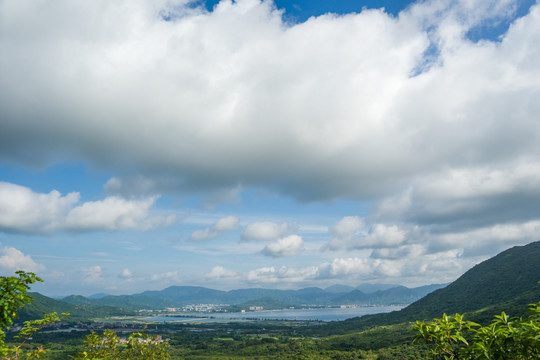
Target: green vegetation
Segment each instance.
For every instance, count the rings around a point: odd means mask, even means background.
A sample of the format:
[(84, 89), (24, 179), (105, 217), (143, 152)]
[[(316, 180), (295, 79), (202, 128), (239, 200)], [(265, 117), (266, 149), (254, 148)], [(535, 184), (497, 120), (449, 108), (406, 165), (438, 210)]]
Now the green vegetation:
[(538, 300), (538, 288), (537, 283), (540, 279), (540, 242), (534, 242), (524, 246), (517, 246), (507, 250), (477, 265), (468, 271), (455, 281), (444, 288), (435, 291), (399, 311), (385, 314), (369, 315), (359, 318), (347, 320), (337, 326), (328, 329), (330, 333), (343, 333), (357, 329), (364, 329), (376, 326), (409, 322), (432, 319), (443, 314), (467, 313), (470, 320), (485, 325), (489, 323), (495, 314), (499, 314), (503, 311), (519, 316), (527, 313), (529, 304), (534, 303)]
[(116, 360), (145, 359), (151, 360), (158, 359), (170, 359), (170, 355), (168, 352), (168, 343), (162, 341), (160, 337), (150, 337), (144, 333), (140, 332), (130, 334), (126, 340), (120, 339), (114, 331), (110, 330), (105, 330), (102, 335), (92, 332), (86, 339), (84, 343), (85, 349), (77, 355), (76, 360), (91, 359), (112, 359)]
[(478, 360), (483, 359), (487, 360), (494, 359), (508, 359), (523, 360), (540, 358), (540, 302), (531, 305), (529, 315), (524, 318), (509, 318), (504, 311), (495, 317), (491, 324), (483, 327), (476, 323), (464, 320), (463, 315), (457, 314), (449, 318), (446, 314), (430, 323), (419, 321), (413, 326), (418, 332), (414, 339), (415, 342), (421, 341), (433, 344), (431, 352), (435, 359), (439, 358), (446, 359), (474, 359)]
[[(0, 277), (0, 355), (4, 360), (19, 359), (33, 359), (44, 358), (49, 350), (40, 345), (32, 347), (28, 343), (38, 331), (61, 320), (56, 312), (45, 314), (43, 318), (25, 321), (15, 337), (18, 343), (14, 344), (6, 343), (6, 331), (14, 325), (14, 321), (18, 316), (18, 311), (24, 308), (27, 304), (31, 303), (33, 299), (28, 293), (30, 285), (43, 280), (33, 273), (21, 271), (17, 271), (16, 276)], [(86, 349), (78, 354), (77, 359), (110, 360), (133, 359), (149, 360), (156, 359), (169, 359), (170, 357), (167, 351), (168, 344), (157, 337), (149, 337), (141, 332), (130, 334), (125, 342), (118, 338), (114, 331), (107, 330), (100, 336), (92, 332), (87, 338), (84, 344)], [(63, 314), (64, 317), (70, 314)]]
[[(0, 359), (40, 358), (52, 360), (67, 359), (219, 359), (226, 360), (303, 359), (425, 359), (430, 356), (443, 359), (535, 359), (540, 357), (540, 302), (530, 306), (538, 297), (536, 286), (540, 276), (540, 242), (521, 247), (512, 248), (475, 267), (444, 289), (438, 290), (400, 311), (336, 322), (257, 321), (238, 322), (145, 324), (135, 322), (124, 315), (133, 313), (117, 307), (98, 307), (87, 304), (72, 305), (27, 292), (30, 285), (42, 280), (32, 273), (18, 272), (12, 277), (0, 277)], [(281, 304), (269, 297), (260, 297), (245, 303), (268, 307)], [(67, 311), (76, 313), (67, 321), (59, 321), (59, 311)], [(423, 320), (432, 318), (450, 309), (455, 316), (445, 315), (428, 323)], [(15, 334), (17, 312), (25, 322)], [(176, 296), (187, 288), (170, 288), (169, 296)], [(306, 289), (307, 293), (320, 294), (318, 289)], [(96, 322), (97, 317), (107, 319), (111, 322)], [(467, 320), (457, 313), (467, 311)], [(200, 292), (206, 292), (205, 288), (195, 288)], [(519, 317), (507, 317), (507, 312)], [(410, 324), (419, 319), (414, 328)], [(527, 303), (531, 310), (527, 314)]]
[(33, 299), (32, 302), (27, 304), (22, 310), (18, 312), (18, 315), (21, 320), (27, 320), (39, 318), (50, 312), (55, 312), (59, 313), (63, 312), (67, 312), (71, 314), (71, 320), (76, 321), (89, 321), (97, 318), (101, 318), (121, 316), (132, 316), (136, 314), (134, 311), (128, 310), (118, 307), (89, 305), (87, 304), (75, 305), (53, 299), (42, 295), (38, 293), (29, 293), (29, 296)]
[(42, 319), (25, 321), (16, 338), (20, 342), (14, 345), (6, 344), (5, 341), (6, 335), (5, 331), (13, 326), (13, 319), (17, 317), (17, 311), (33, 300), (27, 293), (32, 283), (44, 281), (33, 273), (28, 273), (21, 271), (17, 271), (16, 276), (6, 277), (0, 277), (0, 355), (7, 359), (19, 359), (24, 358), (29, 359), (40, 358), (47, 351), (39, 346), (28, 350), (24, 345), (36, 332), (44, 327), (60, 320), (57, 313), (48, 314)]

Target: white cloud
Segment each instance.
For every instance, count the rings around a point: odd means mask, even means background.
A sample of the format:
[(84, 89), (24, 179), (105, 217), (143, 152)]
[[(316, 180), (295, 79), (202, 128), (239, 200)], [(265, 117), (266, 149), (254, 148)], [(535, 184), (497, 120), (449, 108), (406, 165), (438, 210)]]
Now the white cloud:
[(284, 222), (280, 224), (272, 222), (265, 221), (263, 222), (257, 222), (251, 223), (247, 225), (242, 233), (242, 238), (245, 240), (274, 240), (280, 237), (291, 233), (296, 229), (296, 225)]
[(259, 268), (248, 272), (247, 276), (247, 280), (250, 281), (257, 282), (261, 282), (262, 278), (271, 279), (271, 280), (264, 281), (262, 282), (266, 282), (270, 281), (273, 282), (277, 281), (276, 276), (275, 278), (276, 272), (276, 271), (275, 267), (262, 267), (264, 268)]
[(79, 201), (79, 193), (73, 192), (63, 197), (58, 191), (54, 190), (49, 193), (35, 193), (29, 188), (5, 182), (0, 182), (0, 229), (11, 232), (46, 232), (58, 227), (60, 219), (66, 216), (67, 212)]
[(486, 256), (463, 258), (461, 250), (443, 250), (433, 253), (427, 252), (425, 246), (417, 244), (391, 249), (374, 249), (369, 256), (369, 250), (366, 256), (346, 257), (337, 257), (330, 260), (305, 266), (285, 266), (266, 265), (242, 271), (229, 269), (222, 266), (214, 266), (208, 273), (192, 278), (214, 287), (223, 288), (237, 288), (248, 285), (264, 286), (282, 288), (297, 288), (301, 287), (331, 285), (337, 282), (356, 286), (360, 283), (374, 281), (385, 283), (398, 283), (408, 286), (418, 286), (433, 283), (443, 283), (453, 281), (465, 271), (480, 261), (484, 260)]
[(217, 189), (206, 193), (204, 203), (203, 201), (203, 206), (209, 209), (215, 209), (218, 205), (226, 203), (237, 203), (241, 201), (240, 191), (241, 193), (241, 187), (236, 186), (234, 187)]
[(146, 197), (149, 193), (152, 194), (155, 190), (156, 185), (154, 180), (139, 175), (132, 178), (124, 179), (116, 177), (112, 177), (105, 183), (104, 188), (105, 191), (113, 195), (119, 195), (123, 197), (138, 196), (142, 195)]
[[(270, 1), (247, 0), (223, 1), (210, 13), (181, 1), (122, 0), (85, 2), (74, 5), (68, 0), (5, 0), (0, 3), (0, 159), (9, 163), (37, 166), (58, 162), (58, 154), (116, 174), (105, 185), (107, 198), (80, 204), (80, 194), (38, 193), (18, 185), (0, 182), (0, 230), (6, 232), (43, 233), (70, 231), (149, 229), (172, 223), (175, 216), (153, 216), (154, 194), (187, 192), (208, 195), (208, 205), (237, 200), (240, 189), (268, 189), (300, 200), (359, 199), (379, 203), (374, 212), (363, 217), (346, 217), (330, 228), (329, 250), (370, 252), (370, 259), (346, 254), (319, 266), (294, 269), (264, 266), (252, 276), (270, 281), (312, 279), (315, 268), (327, 277), (345, 275), (428, 276), (429, 271), (444, 277), (441, 268), (462, 270), (467, 263), (505, 247), (538, 238), (537, 204), (540, 199), (540, 61), (540, 6), (536, 3), (525, 17), (515, 20), (498, 41), (470, 41), (466, 34), (472, 29), (504, 22), (517, 4), (511, 0), (422, 0), (394, 17), (375, 9), (345, 16), (324, 15), (299, 24), (286, 23)], [(297, 232), (295, 224), (260, 222), (247, 225), (242, 239), (276, 241), (272, 246), (280, 251), (279, 239)], [(230, 221), (193, 232), (192, 239), (209, 239), (228, 229)], [(420, 252), (427, 260), (408, 266), (403, 262)]]
[(316, 272), (316, 267), (292, 268), (285, 266), (278, 268), (271, 266), (267, 267), (263, 267), (248, 271), (245, 275), (245, 279), (248, 283), (259, 284), (261, 283), (266, 284), (279, 284), (281, 288), (285, 285), (300, 284), (310, 279), (313, 279)]
[(480, 256), (493, 255), (511, 246), (518, 245), (524, 245), (533, 241), (537, 241), (540, 237), (540, 220), (535, 220), (519, 223), (499, 224), (463, 231), (451, 231), (439, 234), (429, 234), (430, 241), (427, 244), (428, 251), (435, 253), (447, 250), (456, 249), (460, 249), (464, 252), (462, 256)]
[[(186, 1), (139, 1), (91, 2), (72, 6), (65, 1), (46, 1), (38, 5), (30, 1), (6, 0), (0, 6), (2, 29), (0, 78), (1, 155), (4, 159), (32, 164), (50, 162), (60, 151), (108, 169), (124, 163), (126, 176), (112, 178), (105, 188), (114, 193), (190, 190), (206, 191), (241, 187), (268, 187), (297, 199), (318, 200), (339, 197), (374, 197), (404, 184), (417, 174), (427, 174), (444, 166), (454, 168), (466, 163), (473, 167), (539, 154), (538, 95), (540, 89), (539, 58), (540, 12), (536, 4), (525, 18), (515, 21), (499, 43), (469, 41), (464, 35), (473, 27), (506, 18), (516, 4), (510, 1), (424, 1), (393, 17), (378, 9), (345, 16), (324, 15), (299, 24), (287, 24), (270, 1), (246, 0), (234, 2), (222, 1), (212, 13), (185, 5)], [(437, 48), (437, 58), (417, 76), (412, 76), (426, 60), (424, 54), (431, 44)], [(162, 13), (174, 13), (169, 22), (162, 19)], [(127, 184), (130, 175), (144, 180)]]
[(120, 278), (125, 279), (127, 280), (132, 278), (133, 275), (130, 269), (126, 268), (119, 274), (119, 276)]
[(164, 281), (171, 282), (177, 282), (181, 280), (180, 278), (179, 271), (175, 270), (177, 271), (169, 271), (164, 273), (156, 274), (155, 274), (150, 277), (151, 281), (156, 282), (160, 282)]
[(79, 193), (71, 193), (63, 197), (58, 191), (54, 190), (47, 194), (37, 193), (26, 187), (0, 181), (0, 230), (7, 232), (36, 233), (48, 233), (56, 231), (67, 231), (80, 232), (98, 230), (118, 230), (137, 229), (146, 230), (169, 225), (176, 221), (176, 216), (172, 214), (165, 216), (150, 216), (150, 211), (157, 197), (128, 200), (113, 196), (97, 201), (85, 202), (79, 205)]
[(228, 216), (218, 220), (213, 226), (213, 229), (221, 232), (233, 230), (237, 228), (239, 223), (239, 219), (237, 217), (233, 216)]
[(463, 261), (458, 250), (445, 251), (434, 254), (425, 254), (421, 258), (417, 255), (426, 252), (420, 248), (410, 250), (406, 256), (394, 259), (390, 258), (351, 257), (335, 258), (330, 261), (313, 266), (295, 268), (289, 267), (263, 267), (248, 272), (246, 278), (248, 282), (277, 283), (300, 286), (307, 286), (324, 282), (331, 284), (338, 280), (342, 283), (347, 283), (356, 286), (358, 283), (375, 280), (382, 283), (386, 282), (408, 284), (414, 286), (437, 282), (441, 283), (453, 281), (465, 271), (477, 262), (479, 258)]
[(359, 238), (356, 247), (359, 248), (371, 248), (394, 247), (402, 245), (406, 239), (406, 232), (395, 225), (375, 224), (370, 230), (367, 236)]
[(13, 247), (7, 246), (0, 248), (0, 268), (11, 271), (16, 271), (21, 270), (31, 272), (39, 272), (45, 270), (45, 266), (41, 264), (35, 262), (30, 256), (25, 254), (19, 250)]
[(233, 279), (238, 277), (239, 275), (237, 272), (229, 270), (221, 266), (216, 266), (212, 268), (212, 269), (206, 276), (207, 279), (212, 281), (215, 280), (220, 280)]
[(396, 225), (389, 225), (378, 223), (372, 224), (367, 232), (365, 230), (366, 225), (363, 219), (356, 216), (346, 216), (331, 227), (330, 232), (333, 236), (328, 243), (323, 249), (337, 250), (344, 249), (350, 250), (355, 249), (382, 248), (387, 247), (396, 247), (402, 245), (406, 240), (407, 232)]
[(330, 227), (329, 232), (333, 235), (331, 239), (328, 244), (328, 248), (334, 250), (338, 249), (347, 248), (353, 237), (358, 236), (363, 229), (365, 225), (364, 220), (357, 216), (346, 216), (334, 224)]
[(149, 210), (155, 201), (155, 198), (140, 200), (127, 200), (117, 197), (110, 197), (99, 201), (87, 202), (70, 210), (65, 219), (63, 226), (66, 230), (80, 231), (99, 230), (103, 229), (110, 230), (121, 230), (139, 228), (141, 222), (147, 218)]
[(394, 196), (390, 196), (382, 200), (373, 214), (373, 218), (383, 220), (404, 221), (435, 225), (451, 224), (454, 229), (461, 227), (480, 226), (502, 222), (510, 222), (528, 219), (536, 216), (533, 204), (540, 199), (540, 166), (539, 162), (521, 161), (515, 164), (508, 164), (490, 167), (474, 168), (469, 167), (463, 168), (448, 169), (419, 178), (412, 182), (408, 188)]
[(274, 257), (291, 256), (296, 255), (302, 250), (303, 246), (303, 241), (301, 237), (297, 235), (291, 235), (279, 239), (264, 247), (261, 254), (268, 256)]
[(238, 228), (239, 220), (236, 216), (228, 216), (221, 218), (217, 221), (210, 227), (194, 231), (190, 236), (190, 241), (202, 241), (212, 239), (217, 237), (224, 233), (224, 232), (234, 230)]
[(374, 249), (371, 254), (370, 257), (378, 259), (384, 259), (397, 260), (407, 258), (413, 259), (421, 256), (425, 254), (425, 248), (417, 243), (412, 245), (405, 245), (400, 247), (394, 248), (382, 248)]
[(336, 258), (330, 263), (326, 263), (319, 266), (318, 271), (318, 277), (322, 278), (326, 278), (347, 277), (353, 275), (367, 275), (372, 273), (373, 269), (372, 265), (369, 263), (368, 259), (360, 258)]
[(84, 281), (88, 283), (92, 283), (99, 282), (103, 280), (102, 276), (103, 274), (102, 268), (98, 265), (91, 267), (82, 269), (82, 270), (84, 274)]
[(330, 229), (331, 233), (332, 233), (339, 237), (346, 237), (351, 236), (357, 233), (365, 226), (364, 221), (360, 217), (356, 216), (346, 216), (333, 225)]
[(190, 236), (190, 241), (202, 241), (211, 239), (216, 238), (220, 234), (216, 231), (214, 231), (210, 228), (207, 228), (203, 229), (195, 230)]
[[(252, 270), (238, 277), (249, 283), (279, 284), (282, 286), (306, 286), (323, 281), (327, 281), (331, 282), (337, 279), (341, 282), (353, 283), (366, 281), (378, 278), (388, 281), (395, 281), (400, 278), (410, 276), (405, 266), (406, 261), (381, 260), (377, 259), (354, 257), (356, 258), (336, 258), (329, 262), (325, 262), (319, 265), (302, 267), (297, 268), (284, 266), (277, 268), (273, 266), (262, 267)], [(416, 272), (416, 268), (411, 270)]]

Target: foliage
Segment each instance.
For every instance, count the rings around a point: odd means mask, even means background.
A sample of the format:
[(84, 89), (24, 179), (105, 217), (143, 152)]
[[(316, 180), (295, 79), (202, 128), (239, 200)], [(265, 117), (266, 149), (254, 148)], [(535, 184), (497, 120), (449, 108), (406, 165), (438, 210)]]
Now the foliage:
[(23, 358), (30, 359), (41, 358), (47, 351), (40, 346), (35, 349), (25, 350), (24, 345), (40, 329), (60, 320), (57, 313), (46, 314), (42, 319), (25, 321), (16, 338), (21, 342), (17, 345), (7, 345), (5, 342), (5, 330), (9, 329), (13, 324), (13, 320), (17, 317), (17, 311), (32, 301), (32, 297), (26, 293), (30, 289), (30, 285), (43, 280), (31, 272), (17, 271), (16, 276), (4, 277), (0, 277), (0, 354), (3, 359), (19, 359)]
[[(0, 277), (0, 357), (5, 360), (28, 359), (36, 359), (45, 357), (47, 350), (41, 346), (34, 348), (28, 348), (27, 343), (39, 330), (61, 320), (57, 312), (46, 314), (42, 319), (25, 321), (15, 338), (21, 342), (16, 345), (5, 344), (6, 330), (12, 327), (18, 312), (34, 299), (28, 294), (30, 285), (43, 280), (33, 273), (21, 271), (17, 271), (16, 276)], [(141, 332), (130, 334), (127, 340), (119, 339), (113, 330), (106, 330), (101, 337), (94, 332), (86, 338), (85, 345), (88, 350), (80, 353), (76, 359), (106, 360), (111, 359), (170, 359), (167, 349), (168, 343), (156, 337), (150, 337)], [(70, 314), (61, 314), (66, 317)]]
[(116, 307), (91, 305), (85, 304), (75, 305), (47, 297), (38, 293), (28, 293), (34, 299), (31, 303), (26, 305), (24, 309), (18, 312), (18, 315), (21, 320), (29, 320), (39, 318), (50, 312), (55, 312), (59, 313), (64, 312), (68, 312), (71, 314), (70, 319), (73, 321), (91, 321), (97, 318), (102, 318), (118, 316), (131, 316), (136, 314), (134, 311), (123, 309)]
[(432, 322), (426, 323), (418, 320), (414, 326), (417, 333), (413, 341), (417, 342), (421, 341), (433, 344), (431, 351), (434, 359), (473, 359), (477, 360), (484, 359), (540, 359), (540, 302), (530, 305), (530, 310), (526, 318), (510, 318), (503, 312), (495, 317), (490, 325), (482, 326), (473, 322), (464, 320), (463, 315), (457, 314), (451, 317), (444, 314), (442, 318), (436, 319)]
[(8, 328), (13, 325), (13, 319), (17, 317), (17, 311), (32, 301), (32, 297), (26, 293), (30, 289), (29, 285), (38, 282), (42, 282), (43, 280), (33, 273), (27, 273), (23, 271), (17, 271), (16, 276), (4, 277), (0, 277), (0, 287), (1, 291), (0, 296), (0, 329)]
[(79, 353), (76, 360), (89, 359), (96, 360), (98, 359), (103, 360), (138, 359), (142, 360), (163, 359), (169, 359), (168, 346), (167, 342), (158, 337), (151, 337), (141, 332), (133, 333), (129, 335), (127, 339), (122, 339), (112, 330), (105, 330), (102, 335), (92, 332), (86, 339), (84, 343), (85, 350)]
[(526, 314), (528, 305), (537, 301), (538, 295), (536, 284), (540, 278), (540, 240), (527, 245), (513, 247), (475, 266), (469, 270), (458, 279), (446, 287), (435, 291), (399, 311), (383, 314), (369, 315), (354, 319), (350, 319), (338, 324), (331, 330), (335, 333), (352, 329), (364, 329), (375, 326), (411, 322), (418, 320), (429, 320), (442, 314), (467, 313), (468, 319), (484, 325), (490, 324), (494, 314), (499, 314), (504, 311), (518, 315)]

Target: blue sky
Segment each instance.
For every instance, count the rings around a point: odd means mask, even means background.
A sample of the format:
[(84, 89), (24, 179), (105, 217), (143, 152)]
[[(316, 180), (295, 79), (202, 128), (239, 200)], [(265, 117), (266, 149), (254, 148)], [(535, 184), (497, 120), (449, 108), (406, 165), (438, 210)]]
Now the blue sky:
[(540, 114), (540, 8), (535, 1), (494, 0), (482, 1), (265, 1), (251, 0), (198, 2), (178, 1), (98, 1), (75, 5), (69, 1), (4, 0), (0, 2), (0, 206), (0, 274), (8, 275), (19, 269), (37, 272), (47, 281), (34, 289), (48, 295), (108, 293), (126, 294), (175, 285), (198, 285), (221, 289), (253, 287), (293, 288), (381, 282), (414, 286), (452, 281), (473, 265), (509, 247), (540, 239), (540, 128), (537, 122)]

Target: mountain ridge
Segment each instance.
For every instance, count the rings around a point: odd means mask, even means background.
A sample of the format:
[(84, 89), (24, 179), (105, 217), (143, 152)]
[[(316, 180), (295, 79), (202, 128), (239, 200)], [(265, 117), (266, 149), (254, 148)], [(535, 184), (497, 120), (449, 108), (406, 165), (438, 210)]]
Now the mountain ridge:
[(372, 293), (365, 293), (357, 289), (347, 292), (335, 292), (336, 288), (329, 291), (316, 287), (311, 287), (294, 290), (285, 290), (258, 288), (242, 289), (223, 291), (197, 286), (171, 286), (161, 290), (147, 291), (132, 295), (111, 295), (99, 298), (90, 298), (77, 295), (71, 295), (61, 300), (73, 304), (91, 304), (95, 305), (124, 307), (132, 310), (145, 308), (152, 309), (171, 307), (178, 307), (190, 304), (203, 303), (238, 305), (259, 300), (265, 298), (288, 304), (299, 305), (359, 305), (402, 305), (417, 300), (433, 290), (446, 286), (446, 284), (433, 284), (414, 288), (409, 288), (402, 286), (393, 287), (386, 290), (378, 290)]
[(537, 303), (540, 299), (540, 240), (523, 246), (516, 246), (506, 250), (474, 266), (456, 280), (445, 287), (434, 291), (398, 311), (382, 314), (368, 315), (361, 318), (347, 319), (342, 325), (342, 329), (355, 328), (362, 328), (380, 325), (386, 325), (439, 318), (445, 313), (451, 315), (457, 313), (466, 313), (467, 319), (486, 324), (490, 322), (494, 316), (504, 311), (511, 316), (523, 316), (528, 310), (530, 303)]

